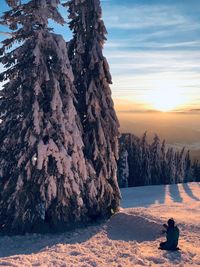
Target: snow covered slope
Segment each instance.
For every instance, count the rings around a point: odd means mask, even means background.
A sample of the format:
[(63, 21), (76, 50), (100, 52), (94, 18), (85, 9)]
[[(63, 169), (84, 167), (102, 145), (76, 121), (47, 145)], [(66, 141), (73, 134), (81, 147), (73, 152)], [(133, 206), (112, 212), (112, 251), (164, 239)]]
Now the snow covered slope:
[[(92, 226), (69, 233), (50, 235), (32, 235), (8, 237), (9, 236), (0, 237), (0, 266), (14, 266), (18, 267), (31, 266), (40, 266), (49, 267), (53, 266), (72, 267), (113, 267), (158, 266), (168, 267), (175, 266), (200, 266), (200, 183), (192, 183), (188, 184), (160, 186), (152, 186), (122, 189), (122, 207), (119, 213), (115, 215), (107, 222), (100, 225)], [(171, 252), (161, 251), (157, 249), (159, 244), (165, 237), (161, 235), (162, 225), (170, 216), (175, 219), (181, 231), (180, 242), (179, 246), (182, 250), (175, 252)]]

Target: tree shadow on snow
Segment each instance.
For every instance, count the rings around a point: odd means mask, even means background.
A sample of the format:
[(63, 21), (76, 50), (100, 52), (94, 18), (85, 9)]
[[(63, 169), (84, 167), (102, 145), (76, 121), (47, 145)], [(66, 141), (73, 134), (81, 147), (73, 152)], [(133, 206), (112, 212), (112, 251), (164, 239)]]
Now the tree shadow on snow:
[(27, 234), (23, 236), (5, 236), (7, 235), (0, 236), (0, 258), (23, 254), (27, 255), (33, 253), (37, 253), (43, 250), (58, 244), (69, 244), (82, 243), (88, 240), (93, 236), (99, 232), (102, 226), (98, 223), (99, 224), (94, 224), (84, 229), (79, 229), (69, 232), (53, 234)]
[(192, 199), (196, 201), (200, 201), (200, 199), (196, 197), (193, 193), (191, 189), (187, 183), (185, 183), (184, 182), (183, 187), (188, 196)]
[(180, 194), (178, 186), (178, 184), (170, 184), (169, 187), (169, 193), (174, 202), (182, 202), (183, 200), (183, 199)]
[(118, 213), (111, 217), (107, 224), (107, 232), (108, 238), (112, 239), (113, 240), (134, 241), (134, 240), (138, 242), (151, 241), (156, 240), (159, 236), (160, 238), (161, 225), (144, 217), (138, 215), (132, 214), (120, 213)]
[(139, 191), (137, 187), (133, 187), (129, 188), (121, 189), (122, 197), (122, 202), (121, 204), (123, 208), (145, 207), (148, 207), (153, 204), (164, 204), (165, 202), (166, 188), (167, 185), (161, 185), (163, 186), (158, 185), (155, 185), (151, 186), (145, 186), (139, 187)]

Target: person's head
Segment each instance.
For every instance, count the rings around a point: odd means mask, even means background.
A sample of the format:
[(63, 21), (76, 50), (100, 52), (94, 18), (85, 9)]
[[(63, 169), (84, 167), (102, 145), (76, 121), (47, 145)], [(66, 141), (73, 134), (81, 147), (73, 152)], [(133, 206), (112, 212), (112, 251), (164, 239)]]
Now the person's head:
[(170, 218), (168, 221), (168, 226), (170, 227), (174, 227), (175, 226), (175, 222), (173, 218)]

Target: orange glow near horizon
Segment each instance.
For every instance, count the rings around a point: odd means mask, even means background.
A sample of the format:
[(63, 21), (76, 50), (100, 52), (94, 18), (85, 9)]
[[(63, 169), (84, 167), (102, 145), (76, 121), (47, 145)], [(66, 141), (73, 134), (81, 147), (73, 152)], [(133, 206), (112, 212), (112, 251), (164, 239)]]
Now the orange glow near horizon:
[(187, 110), (190, 106), (191, 99), (184, 94), (184, 90), (182, 86), (179, 82), (175, 80), (173, 81), (161, 79), (161, 80), (154, 81), (149, 85), (150, 89), (144, 94), (139, 97), (132, 100), (131, 98), (127, 99), (114, 99), (116, 111), (145, 111), (154, 110), (162, 112), (171, 112), (179, 110)]
[(154, 82), (153, 87), (145, 97), (145, 102), (149, 104), (153, 109), (164, 112), (169, 112), (179, 108), (183, 107), (183, 105), (190, 101), (187, 99), (183, 93), (180, 85), (175, 81), (159, 80), (161, 81), (158, 81)]

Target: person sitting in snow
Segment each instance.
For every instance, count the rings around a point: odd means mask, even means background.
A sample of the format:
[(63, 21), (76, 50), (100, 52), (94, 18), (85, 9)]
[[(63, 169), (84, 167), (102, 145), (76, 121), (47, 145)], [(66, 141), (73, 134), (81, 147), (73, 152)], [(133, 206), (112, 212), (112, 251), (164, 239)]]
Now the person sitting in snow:
[(165, 227), (164, 233), (166, 233), (167, 242), (161, 242), (160, 245), (159, 249), (166, 250), (176, 250), (180, 249), (176, 246), (178, 246), (179, 232), (179, 230), (177, 226), (175, 226), (175, 222), (172, 218), (168, 220), (168, 225), (164, 224), (163, 223), (164, 229)]

